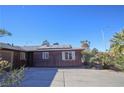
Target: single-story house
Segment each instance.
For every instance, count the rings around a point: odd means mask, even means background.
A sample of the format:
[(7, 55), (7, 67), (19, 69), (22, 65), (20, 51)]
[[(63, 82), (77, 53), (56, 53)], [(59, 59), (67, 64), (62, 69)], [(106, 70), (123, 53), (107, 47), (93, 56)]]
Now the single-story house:
[(81, 60), (82, 54), (81, 56), (81, 51), (85, 49), (81, 48), (74, 48), (69, 45), (58, 45), (42, 46), (16, 46), (9, 44), (4, 43), (0, 43), (0, 58), (4, 59), (2, 60), (8, 60), (6, 61), (12, 62), (14, 67), (19, 67), (17, 66), (23, 65), (25, 64), (26, 66), (33, 67), (58, 67), (75, 66), (81, 66), (82, 64)]

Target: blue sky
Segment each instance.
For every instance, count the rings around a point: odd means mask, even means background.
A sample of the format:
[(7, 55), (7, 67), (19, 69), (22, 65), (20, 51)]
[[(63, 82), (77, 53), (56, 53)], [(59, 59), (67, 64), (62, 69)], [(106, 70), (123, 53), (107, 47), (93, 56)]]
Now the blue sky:
[[(11, 37), (2, 37), (0, 38), (0, 42), (4, 42), (13, 43), (17, 45), (37, 45), (41, 44), (43, 40), (47, 40), (51, 43), (58, 42), (61, 44), (70, 44), (75, 47), (80, 47), (80, 41), (83, 40), (89, 40), (91, 43), (91, 48), (95, 47), (102, 51), (105, 50), (105, 44), (107, 49), (108, 48), (110, 43), (109, 41), (114, 33), (120, 31), (124, 26), (124, 6), (0, 6), (0, 28), (4, 28), (9, 31), (13, 34)], [(102, 30), (104, 33), (104, 35), (105, 39), (103, 43), (103, 40), (102, 35)]]

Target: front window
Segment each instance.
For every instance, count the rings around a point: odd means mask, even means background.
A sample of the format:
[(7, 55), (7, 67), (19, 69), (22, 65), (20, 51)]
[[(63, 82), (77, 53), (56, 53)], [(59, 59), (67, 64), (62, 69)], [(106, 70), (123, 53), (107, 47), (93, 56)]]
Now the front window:
[(66, 52), (62, 52), (62, 60), (75, 60), (75, 51), (64, 51)]
[(49, 59), (49, 52), (42, 52), (42, 59)]

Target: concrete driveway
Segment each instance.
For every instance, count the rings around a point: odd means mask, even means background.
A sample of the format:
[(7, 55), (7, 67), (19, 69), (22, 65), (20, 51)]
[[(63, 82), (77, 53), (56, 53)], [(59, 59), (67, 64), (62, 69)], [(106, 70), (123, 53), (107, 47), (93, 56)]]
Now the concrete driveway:
[(109, 87), (114, 87), (114, 86), (118, 87), (123, 86), (124, 88), (124, 73), (120, 72), (117, 72), (109, 70), (99, 70), (83, 69), (65, 69), (49, 68), (33, 68), (27, 69), (26, 67), (25, 76), (23, 82), (21, 83), (21, 87)]

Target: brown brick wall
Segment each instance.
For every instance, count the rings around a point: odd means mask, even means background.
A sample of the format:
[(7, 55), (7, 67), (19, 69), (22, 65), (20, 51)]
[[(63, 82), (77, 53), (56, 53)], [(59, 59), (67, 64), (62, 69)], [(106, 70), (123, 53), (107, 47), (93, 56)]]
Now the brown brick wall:
[(11, 53), (12, 51), (0, 50), (0, 57), (2, 57), (2, 60), (8, 60), (6, 61), (11, 62)]
[(27, 61), (21, 60), (20, 59), (20, 51), (6, 50), (0, 50), (0, 55), (2, 58), (2, 60), (8, 60), (6, 61), (11, 62), (11, 60), (12, 62), (11, 57), (13, 51), (13, 67), (16, 68), (17, 68), (27, 63), (25, 62)]
[(62, 51), (50, 51), (49, 54), (49, 59), (43, 60), (42, 57), (42, 52), (34, 52), (33, 55), (33, 62), (34, 66), (40, 66), (53, 67), (51, 66), (55, 67), (59, 67), (72, 66), (80, 66), (82, 64), (81, 59), (81, 55), (80, 51), (75, 51), (75, 60), (64, 60), (63, 62), (62, 57)]
[[(32, 61), (31, 64), (31, 66), (38, 67), (58, 67), (73, 66), (80, 66), (82, 64), (81, 59), (81, 55), (80, 51), (76, 50), (78, 51), (75, 51), (75, 60), (62, 60), (62, 51), (50, 51), (49, 54), (49, 59), (44, 60), (43, 58), (42, 60), (42, 52), (38, 51), (40, 52), (34, 52), (30, 53), (33, 55), (31, 57), (27, 57), (27, 60), (30, 61)], [(9, 60), (7, 61), (11, 62), (11, 52), (14, 52), (13, 59), (13, 64), (14, 68), (21, 66), (27, 63), (26, 61), (22, 60), (20, 60), (20, 51), (6, 50), (0, 50), (1, 55), (4, 60)], [(28, 67), (30, 62), (28, 62), (28, 63), (27, 65)], [(27, 52), (27, 56), (29, 55)], [(31, 60), (28, 60), (29, 59)]]

